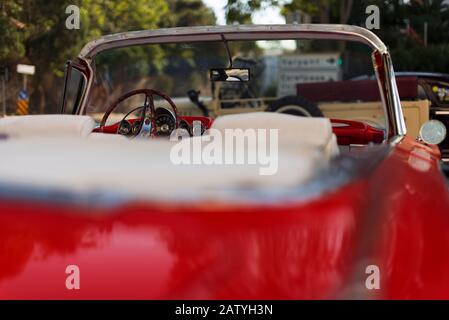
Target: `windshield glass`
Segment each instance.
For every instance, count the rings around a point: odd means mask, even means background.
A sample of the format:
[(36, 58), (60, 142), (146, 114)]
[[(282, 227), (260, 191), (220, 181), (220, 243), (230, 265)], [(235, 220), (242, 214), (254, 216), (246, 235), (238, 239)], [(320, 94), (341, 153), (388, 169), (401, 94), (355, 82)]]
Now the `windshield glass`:
[[(268, 110), (293, 114), (305, 113), (314, 116), (323, 116), (334, 119), (362, 121), (381, 129), (385, 128), (385, 117), (376, 80), (372, 80), (374, 73), (371, 55), (372, 50), (365, 45), (353, 42), (321, 40), (259, 40), (255, 41), (229, 41), (159, 44), (129, 47), (104, 51), (95, 57), (93, 68), (95, 77), (86, 113), (99, 121), (109, 105), (122, 95), (132, 90), (145, 88), (157, 90), (164, 93), (174, 101), (181, 115), (192, 116), (204, 115), (204, 112), (192, 96), (192, 91), (208, 110), (208, 115), (214, 117), (225, 114)], [(248, 81), (211, 81), (211, 70), (221, 69), (249, 69)], [(144, 97), (137, 95), (116, 108), (107, 122), (112, 122), (143, 103)]]
[(63, 113), (68, 114), (74, 114), (78, 105), (79, 105), (82, 93), (85, 88), (86, 83), (85, 78), (80, 70), (73, 67), (68, 67), (70, 68), (68, 73), (66, 76), (67, 85), (65, 89), (65, 104), (64, 108)]

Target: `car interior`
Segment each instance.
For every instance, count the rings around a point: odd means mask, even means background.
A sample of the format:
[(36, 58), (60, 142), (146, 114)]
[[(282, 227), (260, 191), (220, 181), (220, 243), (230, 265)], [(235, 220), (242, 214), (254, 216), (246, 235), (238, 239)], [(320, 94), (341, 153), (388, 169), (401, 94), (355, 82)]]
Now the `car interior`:
[[(328, 167), (333, 160), (340, 155), (340, 151), (331, 121), (326, 118), (309, 118), (277, 113), (261, 112), (216, 117), (209, 128), (224, 133), (226, 129), (278, 129), (277, 170), (274, 175), (260, 175), (257, 165), (246, 164), (238, 165), (202, 164), (186, 166), (173, 164), (169, 156), (175, 142), (166, 137), (130, 138), (120, 134), (98, 133), (98, 126), (90, 116), (62, 115), (41, 115), (0, 118), (0, 153), (6, 157), (14, 157), (9, 166), (0, 168), (3, 179), (14, 185), (26, 184), (31, 186), (85, 193), (95, 191), (110, 192), (127, 196), (168, 198), (176, 196), (178, 200), (191, 197), (203, 197), (232, 189), (276, 189), (295, 188), (306, 184)], [(207, 129), (203, 134), (185, 138), (178, 143), (188, 144), (209, 134)], [(206, 143), (202, 148), (209, 144), (222, 143), (214, 139)], [(33, 155), (32, 161), (28, 156)]]
[[(385, 130), (377, 124), (384, 123), (382, 106), (377, 103), (369, 107), (358, 108), (355, 101), (342, 106), (335, 100), (326, 112), (326, 105), (310, 105), (303, 115), (279, 111), (293, 107), (287, 101), (298, 101), (297, 82), (319, 83), (352, 77), (340, 56), (323, 51), (338, 48), (342, 43), (336, 42), (319, 50), (313, 41), (283, 40), (279, 41), (228, 41), (150, 45), (139, 47), (135, 53), (129, 47), (106, 51), (98, 55), (92, 65), (94, 77), (85, 109), (79, 109), (83, 94), (89, 81), (74, 66), (67, 76), (63, 98), (62, 114), (0, 118), (0, 154), (13, 157), (9, 166), (0, 169), (3, 180), (18, 185), (24, 184), (85, 193), (97, 191), (141, 197), (173, 197), (179, 199), (219, 192), (242, 189), (275, 190), (307, 185), (341, 158), (365, 147), (382, 144), (385, 140)], [(201, 146), (190, 153), (192, 159), (210, 149), (243, 157), (251, 152), (258, 153), (272, 129), (276, 129), (276, 146), (270, 142), (267, 146), (267, 162), (262, 164), (194, 163), (188, 167), (174, 163), (172, 158), (174, 147), (185, 150), (196, 145)], [(216, 137), (225, 136), (228, 130), (240, 130), (243, 134), (247, 129), (265, 130), (266, 135), (255, 137), (256, 146), (249, 144), (238, 150), (236, 145), (228, 146)], [(348, 46), (347, 59), (363, 73), (372, 68), (369, 50)], [(260, 167), (273, 170), (273, 174), (261, 174)], [(157, 51), (161, 57), (157, 63), (151, 58)], [(360, 109), (361, 113), (354, 118), (355, 109)], [(33, 149), (33, 160), (29, 161), (28, 156)], [(177, 136), (180, 129), (184, 134), (181, 139)], [(374, 116), (376, 121), (366, 121)]]

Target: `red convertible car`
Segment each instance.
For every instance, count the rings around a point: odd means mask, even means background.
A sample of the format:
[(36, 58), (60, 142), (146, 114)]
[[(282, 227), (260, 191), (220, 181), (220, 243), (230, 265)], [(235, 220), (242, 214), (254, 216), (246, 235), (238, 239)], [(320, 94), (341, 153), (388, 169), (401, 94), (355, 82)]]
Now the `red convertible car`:
[[(76, 58), (67, 64), (62, 114), (0, 118), (0, 299), (449, 299), (449, 187), (440, 166), (441, 155), (436, 145), (445, 138), (445, 128), (437, 120), (423, 124), (419, 137), (407, 135), (391, 59), (386, 46), (370, 31), (351, 25), (271, 25), (196, 27), (138, 31), (106, 36), (87, 44)], [(378, 111), (361, 103), (328, 105), (321, 110), (303, 109), (308, 117), (272, 112), (270, 106), (297, 102), (294, 97), (282, 96), (279, 79), (286, 81), (297, 72), (295, 64), (281, 70), (279, 61), (302, 61), (301, 54), (312, 58), (300, 68), (303, 75), (334, 76), (335, 70), (320, 67), (324, 52), (344, 50), (347, 63), (338, 75), (343, 80), (375, 71), (379, 92)], [(202, 93), (192, 98), (191, 90)]]

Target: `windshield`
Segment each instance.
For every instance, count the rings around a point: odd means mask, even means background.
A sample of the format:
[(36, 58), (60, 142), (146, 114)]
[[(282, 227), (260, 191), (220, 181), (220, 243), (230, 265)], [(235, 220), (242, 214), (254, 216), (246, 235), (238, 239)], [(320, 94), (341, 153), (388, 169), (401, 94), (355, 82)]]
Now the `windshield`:
[[(174, 101), (181, 115), (190, 116), (205, 115), (204, 108), (198, 105), (198, 100), (207, 108), (209, 116), (214, 117), (225, 114), (260, 111), (271, 111), (302, 115), (321, 116), (336, 119), (362, 121), (381, 129), (385, 128), (385, 117), (376, 80), (366, 80), (373, 77), (374, 73), (370, 48), (365, 45), (353, 42), (322, 40), (259, 40), (255, 41), (224, 41), (143, 45), (103, 51), (94, 58), (93, 67), (95, 76), (89, 102), (87, 106), (87, 113), (99, 121), (109, 105), (122, 95), (132, 90), (145, 88), (157, 90), (164, 93)], [(211, 70), (221, 69), (249, 69), (248, 81), (211, 81)], [(108, 122), (113, 122), (131, 110), (143, 104), (144, 97), (137, 95), (123, 103), (115, 109)]]
[(65, 105), (63, 107), (63, 113), (68, 114), (73, 114), (76, 112), (76, 108), (79, 104), (82, 95), (86, 85), (86, 81), (84, 76), (81, 71), (76, 68), (67, 66), (68, 68), (66, 74), (66, 86), (64, 92)]

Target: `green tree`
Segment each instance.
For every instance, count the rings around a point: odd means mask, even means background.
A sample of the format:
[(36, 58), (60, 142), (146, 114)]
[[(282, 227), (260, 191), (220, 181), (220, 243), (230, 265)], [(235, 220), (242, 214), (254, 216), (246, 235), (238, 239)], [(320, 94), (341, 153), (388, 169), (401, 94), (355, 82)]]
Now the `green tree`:
[(216, 19), (215, 15), (212, 10), (205, 5), (202, 0), (167, 0), (169, 10), (161, 22), (161, 27), (170, 27), (175, 26), (179, 27), (188, 26), (214, 25), (216, 23)]
[(340, 23), (345, 24), (349, 19), (354, 0), (229, 0), (225, 8), (227, 23), (252, 23), (251, 19), (253, 11), (262, 10), (269, 6), (278, 6), (282, 7), (282, 13), (285, 15), (299, 10), (303, 12), (319, 18), (318, 23)]
[(225, 12), (226, 22), (229, 24), (235, 23), (244, 24), (248, 24), (252, 23), (252, 15), (254, 11), (261, 10), (269, 6), (278, 6), (282, 5), (285, 1), (279, 0), (228, 0), (228, 1), (225, 7)]
[(354, 2), (353, 0), (292, 0), (291, 2), (285, 5), (283, 9), (283, 13), (285, 14), (299, 10), (310, 15), (320, 18), (317, 22), (322, 23), (333, 23), (346, 24), (349, 19)]
[(10, 0), (3, 0), (0, 4), (0, 30), (2, 30), (0, 33), (0, 64), (4, 64), (15, 59), (15, 57), (22, 57), (26, 51), (23, 43), (24, 35), (22, 31), (25, 25), (16, 19), (21, 15), (22, 7), (16, 1)]
[[(372, 1), (364, 0), (354, 2), (353, 11), (349, 23), (363, 26), (366, 18), (365, 9), (368, 4), (374, 4), (378, 6), (380, 10), (380, 29), (374, 31), (389, 47), (392, 53), (395, 69), (403, 71), (420, 71), (449, 72), (449, 67), (448, 63), (449, 49), (448, 45), (449, 39), (449, 6), (442, 0), (413, 0), (407, 3), (400, 0), (391, 0), (387, 1), (379, 0)], [(424, 46), (424, 24), (427, 23), (428, 29), (427, 38), (428, 36), (427, 47)], [(408, 25), (411, 29), (407, 30)]]
[[(31, 98), (31, 105), (37, 108), (39, 112), (55, 112), (59, 103), (59, 95), (54, 93), (56, 91), (60, 92), (65, 61), (76, 56), (86, 42), (104, 34), (132, 30), (157, 28), (168, 11), (168, 4), (163, 0), (78, 0), (66, 1), (58, 0), (54, 1), (42, 0), (2, 0), (0, 8), (0, 26), (2, 33), (0, 40), (0, 65), (7, 64), (11, 66), (21, 61), (37, 65), (37, 71), (33, 79), (34, 94)], [(70, 3), (80, 6), (81, 24), (81, 30), (68, 30), (65, 26), (67, 15), (64, 10)]]

